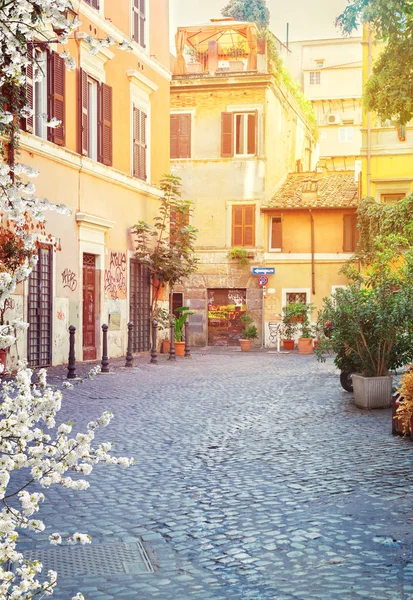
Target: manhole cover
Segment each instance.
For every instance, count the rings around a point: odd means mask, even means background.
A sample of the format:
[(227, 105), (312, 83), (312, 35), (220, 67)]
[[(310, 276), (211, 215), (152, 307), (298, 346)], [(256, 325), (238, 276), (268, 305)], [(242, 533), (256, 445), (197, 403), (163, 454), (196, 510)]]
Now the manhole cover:
[(23, 552), (25, 560), (38, 560), (43, 563), (43, 573), (50, 569), (55, 570), (60, 578), (66, 577), (132, 574), (141, 574), (155, 571), (141, 542), (138, 540), (132, 543), (96, 544), (77, 546), (60, 546), (37, 549)]

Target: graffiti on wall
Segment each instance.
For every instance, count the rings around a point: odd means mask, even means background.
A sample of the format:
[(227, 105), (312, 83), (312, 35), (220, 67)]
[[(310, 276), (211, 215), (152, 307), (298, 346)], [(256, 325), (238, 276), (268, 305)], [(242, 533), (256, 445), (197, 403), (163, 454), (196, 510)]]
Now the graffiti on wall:
[(108, 297), (112, 299), (125, 299), (127, 290), (126, 285), (126, 253), (122, 252), (111, 252), (109, 268), (105, 270), (104, 281), (105, 292)]
[(69, 288), (71, 292), (72, 291), (75, 291), (77, 287), (77, 279), (76, 274), (72, 271), (70, 269), (66, 268), (62, 273), (61, 275), (63, 288)]

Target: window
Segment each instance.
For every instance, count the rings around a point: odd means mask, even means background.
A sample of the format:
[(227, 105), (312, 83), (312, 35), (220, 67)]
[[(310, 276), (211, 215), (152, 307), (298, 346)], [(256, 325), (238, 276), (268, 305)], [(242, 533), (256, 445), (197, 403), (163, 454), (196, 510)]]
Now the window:
[(99, 0), (85, 0), (86, 3), (96, 9), (99, 9)]
[(321, 76), (320, 71), (314, 71), (309, 73), (309, 81), (310, 85), (320, 85), (321, 80)]
[(258, 111), (250, 112), (233, 112), (222, 113), (221, 122), (221, 157), (227, 157), (253, 155), (257, 154), (257, 135)]
[(78, 133), (79, 141), (79, 153), (98, 161), (108, 166), (112, 166), (112, 88), (104, 83), (101, 83), (89, 76), (87, 72), (80, 68), (79, 83), (79, 129)]
[(144, 181), (147, 180), (147, 113), (133, 105), (133, 176)]
[[(65, 66), (64, 61), (57, 53), (44, 50), (36, 49), (34, 59), (34, 64), (30, 64), (27, 69), (27, 86), (26, 95), (28, 104), (34, 111), (33, 116), (23, 120), (22, 125), (23, 130), (60, 145), (64, 145), (65, 141)], [(61, 125), (55, 128), (47, 127), (47, 122), (54, 118), (60, 121)]]
[(170, 159), (181, 158), (191, 158), (191, 114), (173, 114), (170, 118)]
[(307, 304), (307, 292), (286, 292), (286, 305), (296, 303)]
[(145, 23), (146, 19), (145, 14), (145, 0), (133, 0), (132, 9), (132, 39), (136, 41), (140, 46), (144, 48), (146, 47), (145, 40)]
[(343, 252), (354, 252), (356, 248), (359, 236), (357, 225), (357, 214), (348, 214), (343, 216)]
[(255, 212), (256, 208), (255, 205), (246, 205), (244, 206), (233, 206), (232, 211), (232, 246), (251, 247), (255, 247)]
[(405, 198), (407, 194), (403, 193), (397, 193), (383, 194), (383, 192), (380, 196), (381, 201), (388, 204), (392, 204), (397, 202)]
[(353, 142), (354, 130), (352, 127), (340, 127), (339, 130), (339, 142)]
[(282, 216), (275, 216), (271, 217), (270, 242), (270, 250), (277, 250), (282, 251)]

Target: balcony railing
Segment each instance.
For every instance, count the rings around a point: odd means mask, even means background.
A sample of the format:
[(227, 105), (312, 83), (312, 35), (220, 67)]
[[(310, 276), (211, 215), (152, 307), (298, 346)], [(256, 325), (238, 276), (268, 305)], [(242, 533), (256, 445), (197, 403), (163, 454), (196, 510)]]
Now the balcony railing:
[(250, 72), (267, 73), (267, 39), (260, 38), (249, 44), (246, 41), (233, 44), (221, 44), (216, 41), (209, 41), (205, 49), (200, 50), (191, 46), (186, 46), (181, 59), (175, 62), (174, 71), (174, 75), (213, 75), (217, 74)]

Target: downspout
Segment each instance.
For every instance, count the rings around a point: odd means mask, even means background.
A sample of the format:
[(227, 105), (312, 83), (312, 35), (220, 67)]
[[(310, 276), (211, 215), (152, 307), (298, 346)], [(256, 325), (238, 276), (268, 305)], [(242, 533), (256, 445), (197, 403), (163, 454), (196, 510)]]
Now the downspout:
[[(370, 197), (371, 195), (371, 126), (372, 116), (370, 110), (367, 115), (367, 196)], [(368, 29), (368, 78), (370, 78), (372, 71), (372, 27), (369, 22)]]
[(312, 286), (312, 293), (314, 296), (316, 292), (315, 285), (315, 251), (314, 228), (314, 219), (313, 214), (311, 209), (310, 207), (309, 212), (309, 213), (311, 221), (311, 266), (312, 272), (311, 276)]

